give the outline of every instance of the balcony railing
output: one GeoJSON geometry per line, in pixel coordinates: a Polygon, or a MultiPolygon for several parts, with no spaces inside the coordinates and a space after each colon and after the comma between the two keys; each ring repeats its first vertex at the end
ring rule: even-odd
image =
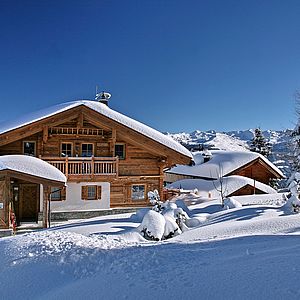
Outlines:
{"type": "Polygon", "coordinates": [[[118,176],[118,157],[40,157],[58,169],[68,177],[71,176],[99,176],[103,175],[114,176],[118,176]]]}

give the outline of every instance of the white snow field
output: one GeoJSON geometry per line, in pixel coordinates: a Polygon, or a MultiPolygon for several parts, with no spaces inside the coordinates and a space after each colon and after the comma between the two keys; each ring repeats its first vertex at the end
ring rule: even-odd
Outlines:
{"type": "Polygon", "coordinates": [[[188,213],[194,220],[198,219],[198,225],[169,240],[157,242],[146,241],[136,230],[140,223],[140,218],[145,212],[135,215],[128,214],[108,216],[70,222],[50,229],[24,235],[0,239],[0,299],[224,299],[300,299],[300,214],[289,214],[285,207],[260,204],[227,210],[222,210],[219,202],[211,201],[190,206],[188,213]]]}

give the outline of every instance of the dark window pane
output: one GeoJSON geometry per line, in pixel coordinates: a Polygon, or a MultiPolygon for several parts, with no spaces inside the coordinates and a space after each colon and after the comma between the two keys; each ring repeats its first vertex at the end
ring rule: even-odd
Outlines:
{"type": "Polygon", "coordinates": [[[87,198],[88,196],[88,200],[95,200],[97,197],[96,186],[88,186],[88,191],[87,191],[88,193],[87,198]]]}
{"type": "Polygon", "coordinates": [[[62,147],[61,156],[65,157],[66,156],[72,156],[72,144],[68,143],[62,143],[62,147]]]}
{"type": "Polygon", "coordinates": [[[93,144],[82,144],[82,157],[89,157],[93,156],[93,144]]]}
{"type": "Polygon", "coordinates": [[[121,159],[125,159],[125,145],[121,144],[116,144],[115,147],[115,156],[117,156],[121,159]]]}
{"type": "Polygon", "coordinates": [[[133,185],[132,188],[132,199],[135,200],[141,200],[145,199],[145,186],[143,185],[133,185]]]}
{"type": "Polygon", "coordinates": [[[24,144],[23,151],[24,155],[35,156],[35,142],[24,142],[24,144]]]}
{"type": "Polygon", "coordinates": [[[52,187],[51,190],[51,200],[54,201],[60,201],[61,199],[61,189],[60,189],[56,187],[52,187]]]}

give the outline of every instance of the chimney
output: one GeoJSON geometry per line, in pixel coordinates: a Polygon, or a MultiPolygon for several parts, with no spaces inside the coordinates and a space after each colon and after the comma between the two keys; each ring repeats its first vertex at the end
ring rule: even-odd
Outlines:
{"type": "Polygon", "coordinates": [[[102,91],[102,92],[96,94],[95,100],[99,101],[99,102],[104,104],[108,106],[108,101],[111,97],[111,94],[107,92],[102,91]]]}

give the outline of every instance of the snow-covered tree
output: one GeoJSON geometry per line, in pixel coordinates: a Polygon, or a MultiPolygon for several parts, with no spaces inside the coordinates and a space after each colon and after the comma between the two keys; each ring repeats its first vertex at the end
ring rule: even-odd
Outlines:
{"type": "Polygon", "coordinates": [[[263,134],[260,128],[256,128],[254,132],[254,136],[252,140],[251,139],[250,149],[252,152],[256,152],[261,154],[266,157],[268,157],[271,153],[271,146],[267,143],[263,134]]]}
{"type": "MultiPolygon", "coordinates": [[[[224,200],[226,197],[228,192],[227,183],[224,178],[224,173],[223,168],[219,163],[218,170],[216,171],[215,178],[212,182],[215,189],[220,195],[222,207],[224,207],[224,200]]],[[[211,177],[213,178],[212,174],[211,172],[211,177]]]]}
{"type": "Polygon", "coordinates": [[[291,151],[292,153],[290,157],[291,173],[291,175],[287,183],[289,189],[294,198],[297,199],[299,198],[300,186],[300,91],[297,91],[295,95],[296,103],[296,112],[298,117],[298,121],[296,126],[291,135],[291,151]]]}
{"type": "Polygon", "coordinates": [[[291,138],[292,149],[291,162],[292,171],[295,172],[300,172],[300,115],[298,123],[292,133],[291,138]]]}

